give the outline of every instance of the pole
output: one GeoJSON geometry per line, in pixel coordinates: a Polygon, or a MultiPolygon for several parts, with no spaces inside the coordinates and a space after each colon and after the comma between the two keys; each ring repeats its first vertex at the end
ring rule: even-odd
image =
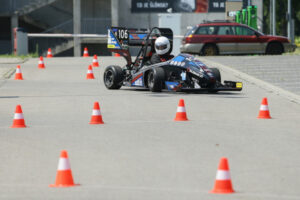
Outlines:
{"type": "Polygon", "coordinates": [[[272,35],[272,0],[270,0],[269,13],[269,34],[272,35]]]}
{"type": "Polygon", "coordinates": [[[273,26],[273,32],[272,30],[273,35],[276,35],[276,0],[272,0],[273,2],[273,7],[272,11],[274,12],[272,12],[273,18],[272,16],[273,20],[272,24],[273,26]]]}
{"type": "Polygon", "coordinates": [[[288,0],[288,9],[287,13],[288,11],[287,16],[288,28],[287,33],[288,31],[288,37],[290,40],[292,35],[291,30],[292,23],[291,16],[291,0],[288,0]]]}
{"type": "Polygon", "coordinates": [[[120,0],[111,0],[111,16],[112,26],[118,26],[119,24],[119,6],[120,8],[119,4],[122,3],[118,1],[120,0]]]}
{"type": "MultiPolygon", "coordinates": [[[[76,34],[80,34],[81,32],[81,0],[73,0],[73,33],[76,34]]],[[[74,37],[74,56],[76,57],[80,57],[81,53],[81,41],[79,37],[74,37]]]]}

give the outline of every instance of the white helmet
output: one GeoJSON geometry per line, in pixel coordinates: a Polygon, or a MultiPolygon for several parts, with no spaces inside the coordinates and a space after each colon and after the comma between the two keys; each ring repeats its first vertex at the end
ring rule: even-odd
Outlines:
{"type": "Polygon", "coordinates": [[[170,43],[168,39],[169,38],[163,37],[165,36],[162,36],[158,37],[155,41],[155,49],[157,54],[160,55],[166,54],[170,49],[170,43]]]}

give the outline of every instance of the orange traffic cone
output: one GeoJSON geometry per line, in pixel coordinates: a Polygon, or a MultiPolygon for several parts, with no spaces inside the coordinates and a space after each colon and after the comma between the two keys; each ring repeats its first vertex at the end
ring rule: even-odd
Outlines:
{"type": "Polygon", "coordinates": [[[58,165],[58,167],[55,184],[52,184],[48,186],[51,187],[70,187],[75,186],[80,184],[74,184],[74,183],[73,179],[69,161],[67,151],[63,150],[61,153],[58,165]]]}
{"type": "Polygon", "coordinates": [[[38,68],[40,69],[44,69],[45,67],[44,60],[43,62],[43,58],[44,57],[40,56],[40,59],[38,63],[38,68]]]}
{"type": "Polygon", "coordinates": [[[16,71],[14,80],[23,80],[22,74],[21,70],[20,65],[18,65],[16,71]]]}
{"type": "Polygon", "coordinates": [[[103,119],[102,121],[102,116],[100,111],[100,107],[98,102],[96,102],[95,101],[93,110],[91,120],[89,124],[104,124],[103,119]]]}
{"type": "Polygon", "coordinates": [[[98,58],[97,60],[97,55],[94,55],[92,65],[94,67],[99,67],[98,58]]]}
{"type": "Polygon", "coordinates": [[[120,57],[121,55],[119,53],[115,53],[115,57],[120,57]]]}
{"type": "Polygon", "coordinates": [[[93,66],[89,65],[86,77],[86,79],[95,79],[94,76],[93,72],[92,67],[93,66]]]}
{"type": "Polygon", "coordinates": [[[22,110],[21,105],[17,105],[16,108],[14,116],[13,125],[12,124],[11,128],[24,128],[26,127],[24,119],[22,110]]]}
{"type": "Polygon", "coordinates": [[[222,157],[219,164],[218,170],[216,176],[215,184],[213,190],[212,189],[211,193],[218,193],[222,194],[223,193],[233,193],[234,191],[232,186],[231,179],[230,175],[228,162],[227,158],[223,157],[222,157]]]}
{"type": "Polygon", "coordinates": [[[267,119],[271,119],[271,117],[269,111],[268,105],[267,98],[263,98],[262,101],[260,108],[259,114],[257,118],[267,119]]]}
{"type": "Polygon", "coordinates": [[[89,57],[89,55],[87,47],[85,47],[84,50],[83,57],[89,57]]]}
{"type": "Polygon", "coordinates": [[[47,54],[47,58],[52,58],[53,57],[52,53],[51,48],[48,48],[47,54]]]}
{"type": "Polygon", "coordinates": [[[182,99],[180,99],[179,102],[177,109],[176,116],[174,120],[177,121],[188,121],[185,108],[184,100],[182,99]]]}

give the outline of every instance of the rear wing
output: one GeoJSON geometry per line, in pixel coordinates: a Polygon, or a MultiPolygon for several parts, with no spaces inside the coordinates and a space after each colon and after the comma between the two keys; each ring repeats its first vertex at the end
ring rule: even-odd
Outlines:
{"type": "Polygon", "coordinates": [[[161,28],[155,27],[150,30],[148,29],[127,29],[123,27],[111,27],[108,31],[108,37],[107,48],[112,52],[118,53],[122,55],[127,60],[127,64],[130,65],[132,64],[131,57],[129,50],[129,46],[142,46],[140,53],[143,52],[145,56],[146,50],[149,46],[153,45],[156,38],[160,36],[164,36],[168,38],[170,40],[170,44],[171,46],[170,51],[172,50],[173,44],[173,33],[171,29],[169,28],[161,28]]]}
{"type": "Polygon", "coordinates": [[[163,36],[167,37],[171,42],[172,44],[173,38],[173,33],[171,29],[167,28],[158,28],[156,27],[152,29],[139,29],[119,27],[111,27],[108,31],[108,48],[111,49],[127,49],[129,45],[130,46],[140,46],[144,45],[146,40],[149,33],[151,33],[151,35],[149,39],[156,39],[156,37],[163,36]],[[158,31],[153,31],[154,29],[158,31]]]}
{"type": "Polygon", "coordinates": [[[107,48],[112,52],[118,53],[122,55],[126,60],[128,65],[131,65],[132,63],[131,56],[128,48],[129,46],[129,34],[127,29],[120,27],[110,27],[112,28],[108,29],[108,35],[107,48]]]}

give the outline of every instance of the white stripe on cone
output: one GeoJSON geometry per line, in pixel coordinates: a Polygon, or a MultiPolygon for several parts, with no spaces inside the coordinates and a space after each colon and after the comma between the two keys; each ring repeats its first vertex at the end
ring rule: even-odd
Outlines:
{"type": "Polygon", "coordinates": [[[70,164],[68,159],[66,158],[61,158],[59,159],[58,170],[69,170],[70,168],[70,164]]]}
{"type": "Polygon", "coordinates": [[[87,54],[88,52],[89,51],[84,51],[84,54],[87,54]]]}
{"type": "Polygon", "coordinates": [[[93,59],[94,64],[96,61],[97,63],[97,59],[93,59]]]}
{"type": "Polygon", "coordinates": [[[260,110],[265,111],[269,110],[268,107],[268,105],[261,105],[260,108],[260,110]]]}
{"type": "Polygon", "coordinates": [[[16,73],[21,73],[21,72],[20,68],[17,68],[16,71],[16,73]]]}
{"type": "Polygon", "coordinates": [[[93,73],[93,71],[92,70],[88,70],[87,73],[93,73]]]}
{"type": "Polygon", "coordinates": [[[41,64],[43,64],[43,61],[40,60],[38,63],[41,64]]]}
{"type": "Polygon", "coordinates": [[[219,170],[217,171],[216,180],[231,180],[230,174],[229,171],[225,170],[219,170]]]}
{"type": "Polygon", "coordinates": [[[186,112],[185,107],[177,107],[177,112],[186,112]]]}
{"type": "Polygon", "coordinates": [[[93,109],[92,115],[96,116],[94,115],[98,116],[102,114],[101,113],[100,110],[95,110],[93,109]]]}
{"type": "Polygon", "coordinates": [[[24,119],[23,114],[21,113],[15,113],[14,115],[14,119],[24,119]]]}
{"type": "Polygon", "coordinates": [[[51,55],[51,51],[50,53],[48,50],[47,55],[51,55]]]}

